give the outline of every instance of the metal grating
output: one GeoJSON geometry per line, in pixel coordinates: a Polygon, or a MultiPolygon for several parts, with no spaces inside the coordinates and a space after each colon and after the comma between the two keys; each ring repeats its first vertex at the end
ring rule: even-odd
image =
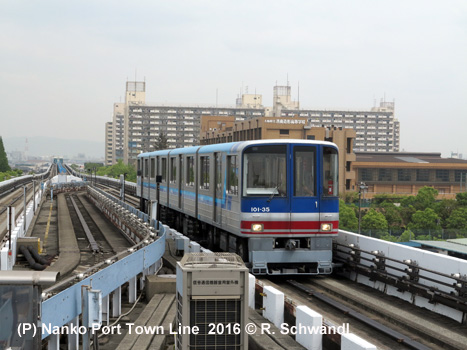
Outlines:
{"type": "Polygon", "coordinates": [[[233,327],[241,324],[241,299],[196,299],[190,301],[190,325],[199,327],[199,334],[190,334],[190,349],[199,350],[240,350],[242,345],[241,342],[241,333],[237,333],[234,329],[241,330],[233,327]]]}
{"type": "Polygon", "coordinates": [[[208,268],[212,268],[228,266],[231,267],[243,267],[244,263],[238,255],[230,253],[190,253],[185,255],[181,262],[180,262],[182,266],[187,267],[189,266],[194,267],[199,267],[200,265],[208,268]]]}

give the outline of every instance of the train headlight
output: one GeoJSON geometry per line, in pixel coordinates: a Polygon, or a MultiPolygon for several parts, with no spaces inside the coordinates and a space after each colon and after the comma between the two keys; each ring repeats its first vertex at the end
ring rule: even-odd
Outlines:
{"type": "Polygon", "coordinates": [[[322,223],[321,226],[321,231],[326,232],[331,231],[332,229],[332,224],[328,223],[322,223]]]}
{"type": "Polygon", "coordinates": [[[253,223],[251,227],[251,230],[254,232],[261,232],[265,229],[264,228],[263,224],[257,223],[253,223]]]}

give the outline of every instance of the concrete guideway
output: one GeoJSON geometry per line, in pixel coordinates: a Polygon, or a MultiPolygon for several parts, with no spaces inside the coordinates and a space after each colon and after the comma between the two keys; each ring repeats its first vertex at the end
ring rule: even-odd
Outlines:
{"type": "Polygon", "coordinates": [[[57,218],[58,222],[59,258],[51,266],[47,268],[47,271],[56,271],[60,273],[60,276],[64,276],[75,269],[79,265],[80,259],[80,252],[77,241],[64,193],[60,193],[57,198],[58,216],[57,218]]]}

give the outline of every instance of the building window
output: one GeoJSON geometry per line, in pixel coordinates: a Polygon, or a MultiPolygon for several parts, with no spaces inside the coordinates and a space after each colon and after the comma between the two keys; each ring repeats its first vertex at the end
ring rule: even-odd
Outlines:
{"type": "Polygon", "coordinates": [[[348,154],[352,153],[352,138],[347,138],[347,152],[348,154]]]}
{"type": "Polygon", "coordinates": [[[429,181],[429,173],[430,173],[428,169],[417,169],[416,172],[416,181],[421,181],[425,182],[429,181]]]}
{"type": "Polygon", "coordinates": [[[411,174],[409,169],[398,169],[398,181],[411,181],[411,174]]]}
{"type": "Polygon", "coordinates": [[[307,140],[315,140],[315,135],[307,135],[307,140]]]}
{"type": "Polygon", "coordinates": [[[280,135],[289,135],[289,130],[287,129],[280,129],[280,135]]]}
{"type": "Polygon", "coordinates": [[[236,195],[238,194],[238,173],[237,160],[237,156],[227,156],[227,191],[229,194],[236,195]]]}
{"type": "Polygon", "coordinates": [[[392,169],[379,169],[378,180],[379,181],[392,181],[392,169]]]}
{"type": "Polygon", "coordinates": [[[455,170],[455,182],[459,182],[466,183],[467,181],[467,170],[455,170]]]}
{"type": "Polygon", "coordinates": [[[437,181],[448,182],[449,180],[449,170],[443,169],[437,169],[436,172],[436,179],[437,181]]]}
{"type": "Polygon", "coordinates": [[[362,168],[364,169],[361,169],[359,173],[360,173],[360,181],[373,181],[373,169],[368,169],[362,168]]]}

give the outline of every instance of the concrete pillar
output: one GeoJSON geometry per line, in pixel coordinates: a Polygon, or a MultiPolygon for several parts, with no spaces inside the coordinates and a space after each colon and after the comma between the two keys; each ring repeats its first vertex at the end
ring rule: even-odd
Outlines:
{"type": "MultiPolygon", "coordinates": [[[[68,345],[68,349],[71,350],[78,350],[79,348],[79,334],[74,334],[73,332],[69,332],[72,333],[68,335],[67,339],[68,345]]],[[[79,327],[79,317],[76,317],[70,322],[69,323],[70,328],[73,329],[73,327],[79,327]]]]}
{"type": "Polygon", "coordinates": [[[320,328],[322,325],[322,315],[318,313],[306,306],[301,305],[296,308],[296,325],[297,329],[296,340],[299,344],[303,345],[306,349],[311,350],[322,350],[322,334],[320,328]],[[315,330],[317,331],[310,331],[315,330]]]}
{"type": "Polygon", "coordinates": [[[47,337],[48,343],[48,350],[60,350],[60,335],[58,334],[52,334],[47,337]]]}
{"type": "Polygon", "coordinates": [[[133,303],[136,301],[137,287],[137,280],[136,275],[129,280],[129,285],[128,289],[129,293],[129,303],[133,303]]]}
{"type": "Polygon", "coordinates": [[[112,317],[116,317],[120,316],[121,312],[121,286],[120,286],[112,292],[112,317]]]}
{"type": "Polygon", "coordinates": [[[256,279],[254,275],[250,274],[249,275],[249,307],[253,309],[255,309],[255,285],[256,279]]]}
{"type": "Polygon", "coordinates": [[[102,324],[104,325],[108,325],[109,323],[109,313],[110,296],[108,295],[102,298],[102,324]]]}
{"type": "Polygon", "coordinates": [[[270,321],[275,325],[280,328],[280,326],[284,321],[284,293],[270,286],[266,286],[262,289],[265,296],[263,296],[263,307],[264,309],[263,316],[270,321]]]}
{"type": "Polygon", "coordinates": [[[347,333],[349,334],[342,334],[341,337],[341,350],[376,350],[377,348],[376,346],[368,342],[363,339],[352,333],[347,333]]]}

